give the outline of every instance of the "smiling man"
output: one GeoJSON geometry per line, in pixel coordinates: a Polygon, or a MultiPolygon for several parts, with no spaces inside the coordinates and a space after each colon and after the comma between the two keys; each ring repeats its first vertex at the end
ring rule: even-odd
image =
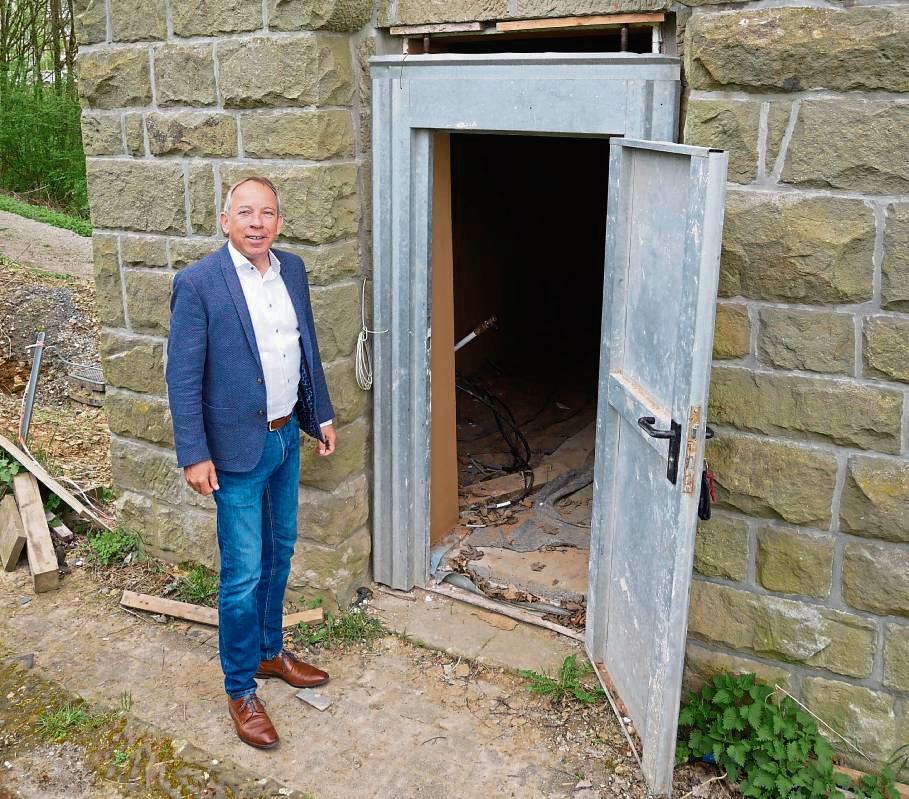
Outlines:
{"type": "Polygon", "coordinates": [[[249,177],[233,185],[227,193],[220,222],[228,241],[220,250],[176,274],[173,286],[166,375],[178,461],[192,490],[206,496],[213,494],[217,510],[217,535],[220,553],[219,649],[230,716],[241,741],[259,748],[273,748],[280,740],[257,694],[255,677],[277,677],[295,687],[312,687],[328,681],[328,674],[297,659],[282,648],[282,607],[297,531],[300,428],[317,440],[318,455],[331,456],[336,445],[333,415],[317,344],[306,274],[300,257],[271,248],[284,223],[276,187],[264,177],[249,177]]]}

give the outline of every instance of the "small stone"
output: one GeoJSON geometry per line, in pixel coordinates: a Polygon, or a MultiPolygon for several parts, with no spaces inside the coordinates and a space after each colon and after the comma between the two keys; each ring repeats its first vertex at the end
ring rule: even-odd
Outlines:
{"type": "Polygon", "coordinates": [[[746,357],[750,351],[751,326],[747,309],[743,306],[724,303],[719,303],[716,310],[715,330],[713,344],[713,355],[715,359],[736,359],[746,357]]]}
{"type": "Polygon", "coordinates": [[[748,553],[747,528],[743,521],[715,513],[709,521],[702,521],[698,523],[695,551],[694,567],[697,572],[705,576],[716,577],[737,581],[745,580],[747,572],[748,553]]]}
{"type": "Polygon", "coordinates": [[[20,606],[24,606],[29,604],[32,601],[33,597],[27,596],[21,596],[18,601],[20,606]]]}
{"type": "Polygon", "coordinates": [[[332,703],[330,698],[325,694],[305,687],[296,693],[296,697],[300,699],[320,711],[325,711],[332,703]]]}
{"type": "Polygon", "coordinates": [[[844,374],[852,375],[854,366],[854,328],[852,315],[773,308],[760,309],[760,326],[758,338],[758,348],[760,360],[781,369],[844,374]]]}
{"type": "Polygon", "coordinates": [[[909,463],[882,458],[855,456],[848,459],[846,479],[840,505],[840,530],[854,535],[881,539],[897,543],[909,543],[909,463]]]}
{"type": "Polygon", "coordinates": [[[867,317],[864,323],[864,345],[863,352],[866,375],[879,377],[886,379],[909,383],[909,354],[906,349],[909,342],[909,319],[900,319],[888,317],[867,317]]]}
{"type": "Polygon", "coordinates": [[[168,622],[168,618],[162,614],[154,614],[151,618],[157,623],[161,624],[165,624],[168,622]]]}
{"type": "Polygon", "coordinates": [[[843,597],[848,604],[857,609],[883,616],[894,615],[909,617],[909,552],[896,546],[858,543],[848,543],[845,549],[843,565],[843,597]]]}
{"type": "Polygon", "coordinates": [[[471,670],[469,664],[465,663],[460,663],[454,668],[453,673],[454,677],[459,678],[466,678],[470,676],[471,670]]]}
{"type": "Polygon", "coordinates": [[[767,526],[758,533],[757,574],[762,586],[772,591],[801,594],[822,598],[828,597],[831,588],[834,547],[833,539],[828,536],[814,536],[767,526]]]}

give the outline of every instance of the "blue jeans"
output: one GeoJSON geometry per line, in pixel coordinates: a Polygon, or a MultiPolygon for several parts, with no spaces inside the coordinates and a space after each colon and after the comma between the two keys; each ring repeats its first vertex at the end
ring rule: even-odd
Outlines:
{"type": "Polygon", "coordinates": [[[274,658],[282,650],[282,616],[284,595],[297,533],[297,511],[300,462],[300,434],[296,419],[292,419],[279,430],[267,432],[262,456],[253,470],[248,472],[217,471],[219,489],[213,493],[217,508],[217,533],[220,553],[219,626],[219,650],[226,691],[231,699],[237,699],[256,692],[254,677],[260,661],[274,658]]]}

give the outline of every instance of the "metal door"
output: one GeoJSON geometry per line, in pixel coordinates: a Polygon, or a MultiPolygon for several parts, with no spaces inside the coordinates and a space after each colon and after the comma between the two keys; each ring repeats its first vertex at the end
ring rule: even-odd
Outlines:
{"type": "Polygon", "coordinates": [[[656,795],[670,794],[686,635],[690,583],[701,472],[724,203],[727,156],[722,151],[665,143],[614,138],[611,142],[602,337],[586,644],[603,678],[613,686],[641,739],[645,777],[656,795]]]}

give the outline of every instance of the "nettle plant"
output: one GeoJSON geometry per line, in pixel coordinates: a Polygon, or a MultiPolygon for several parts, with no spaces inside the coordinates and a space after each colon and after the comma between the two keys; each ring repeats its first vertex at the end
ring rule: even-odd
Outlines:
{"type": "Polygon", "coordinates": [[[777,701],[775,688],[757,683],[753,674],[739,675],[719,674],[698,692],[690,692],[680,712],[677,763],[683,763],[693,759],[713,760],[726,774],[729,782],[738,784],[744,796],[762,799],[822,799],[845,796],[841,789],[847,788],[860,799],[898,799],[894,781],[894,772],[889,764],[877,775],[866,775],[857,786],[845,775],[833,771],[833,748],[819,733],[815,721],[787,696],[777,701]]]}

